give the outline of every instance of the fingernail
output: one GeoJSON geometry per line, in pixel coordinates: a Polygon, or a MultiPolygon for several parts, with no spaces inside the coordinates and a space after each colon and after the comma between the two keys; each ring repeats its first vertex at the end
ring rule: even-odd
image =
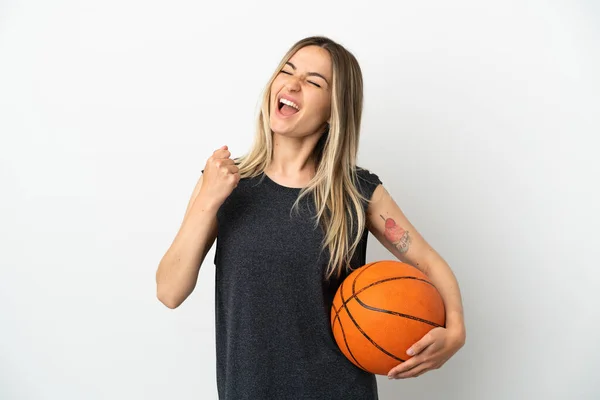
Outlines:
{"type": "Polygon", "coordinates": [[[393,379],[393,377],[389,375],[388,374],[388,379],[393,379]]]}
{"type": "Polygon", "coordinates": [[[413,349],[409,349],[408,351],[407,349],[407,354],[410,356],[414,355],[414,351],[413,349]]]}

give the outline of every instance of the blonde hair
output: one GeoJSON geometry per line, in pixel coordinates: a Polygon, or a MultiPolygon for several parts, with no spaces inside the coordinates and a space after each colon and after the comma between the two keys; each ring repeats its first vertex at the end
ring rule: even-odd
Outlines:
{"type": "Polygon", "coordinates": [[[312,45],[320,47],[328,51],[331,57],[333,73],[331,92],[331,115],[329,128],[318,141],[312,154],[316,164],[316,174],[306,187],[302,189],[292,208],[296,207],[302,198],[312,193],[316,207],[315,221],[321,224],[324,234],[322,249],[329,248],[329,259],[325,276],[327,280],[333,275],[340,278],[343,268],[350,272],[350,262],[360,242],[362,234],[366,226],[366,219],[362,201],[369,201],[360,192],[356,185],[356,165],[362,112],[363,92],[362,74],[356,58],[342,46],[328,38],[320,36],[314,36],[300,40],[289,49],[268,82],[264,91],[253,144],[249,152],[238,159],[241,178],[255,177],[262,174],[270,165],[273,152],[273,141],[270,126],[270,88],[276,77],[292,56],[301,48],[312,45]]]}

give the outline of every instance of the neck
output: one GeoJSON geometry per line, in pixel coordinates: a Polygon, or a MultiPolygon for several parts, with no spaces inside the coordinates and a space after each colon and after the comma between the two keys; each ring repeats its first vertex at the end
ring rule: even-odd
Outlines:
{"type": "Polygon", "coordinates": [[[309,173],[314,173],[315,167],[315,161],[312,154],[320,135],[312,135],[301,138],[295,138],[282,136],[274,132],[273,137],[273,154],[269,168],[269,170],[287,176],[292,177],[309,173]]]}
{"type": "Polygon", "coordinates": [[[273,132],[273,155],[269,166],[264,172],[271,177],[294,186],[305,186],[312,178],[315,174],[316,170],[316,163],[313,157],[313,151],[321,135],[311,135],[300,138],[286,137],[273,132]]]}

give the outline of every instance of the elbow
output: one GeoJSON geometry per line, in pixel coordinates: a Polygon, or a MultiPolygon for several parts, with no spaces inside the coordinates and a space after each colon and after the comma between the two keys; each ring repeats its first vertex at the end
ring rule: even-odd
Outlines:
{"type": "Polygon", "coordinates": [[[182,303],[171,300],[167,300],[159,297],[159,301],[168,308],[171,309],[175,309],[182,303]]]}
{"type": "Polygon", "coordinates": [[[180,306],[183,301],[176,296],[171,292],[165,289],[162,285],[158,285],[157,288],[156,296],[159,301],[169,309],[174,309],[180,306]]]}

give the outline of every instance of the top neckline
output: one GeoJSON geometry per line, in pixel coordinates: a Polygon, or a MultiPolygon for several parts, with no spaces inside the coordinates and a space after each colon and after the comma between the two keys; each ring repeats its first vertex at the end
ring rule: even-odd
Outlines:
{"type": "Polygon", "coordinates": [[[278,183],[273,180],[264,172],[262,174],[264,177],[266,182],[272,186],[280,189],[295,192],[299,192],[304,188],[302,187],[291,187],[282,185],[278,183]]]}

